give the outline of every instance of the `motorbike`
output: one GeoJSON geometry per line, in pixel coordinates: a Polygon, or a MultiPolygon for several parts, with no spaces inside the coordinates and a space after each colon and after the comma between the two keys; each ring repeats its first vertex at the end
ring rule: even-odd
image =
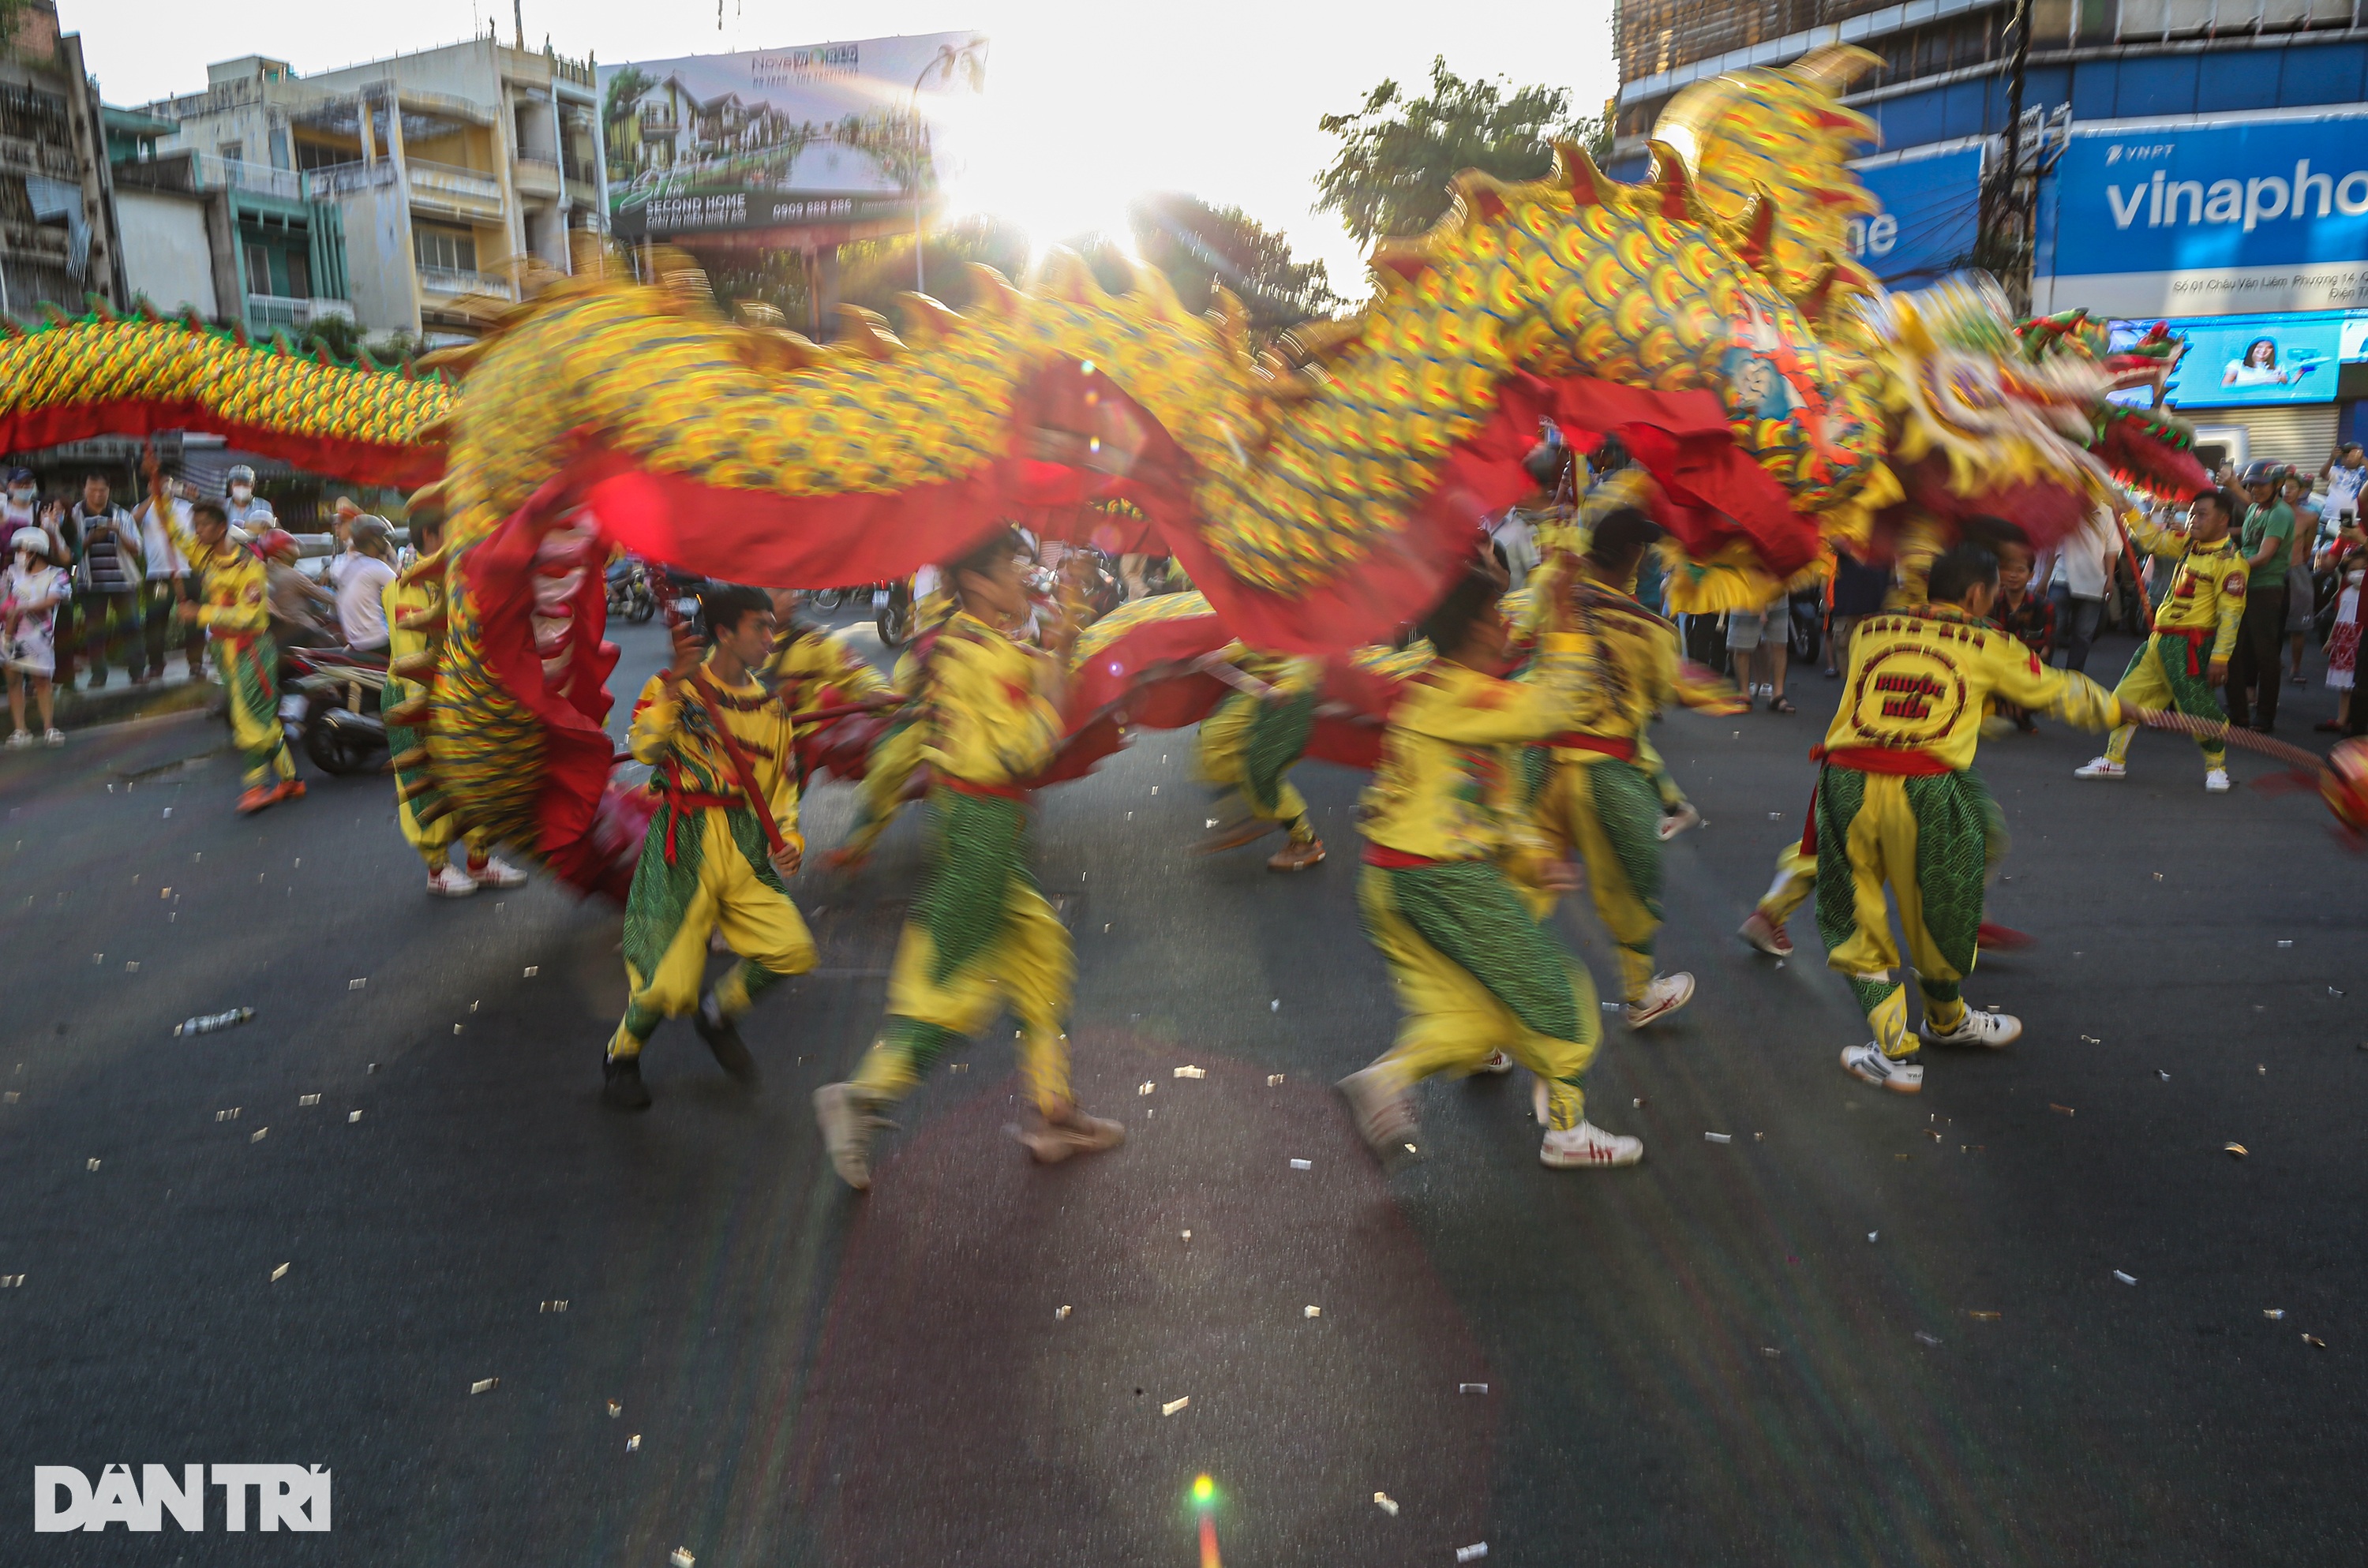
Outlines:
{"type": "Polygon", "coordinates": [[[605,571],[608,615],[633,624],[644,624],[655,616],[659,607],[647,565],[637,557],[627,555],[609,564],[605,571]]]}
{"type": "Polygon", "coordinates": [[[1822,647],[1824,625],[1823,587],[1799,589],[1789,597],[1788,633],[1791,660],[1795,666],[1807,667],[1818,655],[1822,647]]]}
{"type": "Polygon", "coordinates": [[[670,604],[676,617],[689,628],[694,635],[703,639],[706,633],[704,619],[702,591],[709,585],[710,579],[667,567],[663,569],[662,582],[656,585],[662,603],[670,604]]]}
{"type": "Polygon", "coordinates": [[[1116,608],[1125,598],[1124,585],[1110,559],[1092,546],[1079,546],[1073,550],[1062,564],[1064,572],[1071,571],[1071,562],[1077,562],[1073,574],[1092,619],[1099,619],[1116,608]]]}
{"type": "Polygon", "coordinates": [[[892,649],[901,648],[911,638],[914,622],[914,602],[910,579],[899,579],[876,587],[871,596],[876,628],[882,645],[892,649]]]}
{"type": "Polygon", "coordinates": [[[328,775],[350,775],[383,771],[389,764],[389,744],[381,711],[384,687],[389,675],[386,652],[361,653],[343,647],[290,649],[286,658],[290,676],[282,689],[280,710],[283,724],[312,762],[328,775]]]}

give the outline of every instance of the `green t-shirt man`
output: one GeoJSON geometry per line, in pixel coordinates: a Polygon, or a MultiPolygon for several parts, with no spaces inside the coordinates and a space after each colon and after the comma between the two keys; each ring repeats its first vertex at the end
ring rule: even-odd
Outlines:
{"type": "Polygon", "coordinates": [[[2294,528],[2293,511],[2283,501],[2276,501],[2266,506],[2256,505],[2248,509],[2241,529],[2240,549],[2248,560],[2259,556],[2265,541],[2273,536],[2279,542],[2265,562],[2250,569],[2248,590],[2284,587],[2294,528]]]}

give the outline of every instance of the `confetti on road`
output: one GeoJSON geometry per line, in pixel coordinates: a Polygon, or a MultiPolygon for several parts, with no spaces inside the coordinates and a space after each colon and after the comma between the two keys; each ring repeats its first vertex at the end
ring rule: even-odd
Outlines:
{"type": "Polygon", "coordinates": [[[362,1118],[363,1112],[359,1108],[349,1111],[348,1119],[349,1124],[357,1122],[362,1118]]]}
{"type": "Polygon", "coordinates": [[[2295,943],[2291,939],[2279,939],[2276,944],[2279,949],[2292,949],[2295,943]]]}
{"type": "Polygon", "coordinates": [[[1185,1396],[1176,1400],[1165,1403],[1161,1407],[1162,1416],[1171,1416],[1188,1407],[1190,1402],[1190,1396],[1185,1396]]]}
{"type": "Polygon", "coordinates": [[[524,967],[523,973],[524,978],[532,978],[539,975],[539,966],[531,965],[524,967]]]}
{"type": "Polygon", "coordinates": [[[2116,1268],[2113,1272],[2113,1278],[2125,1285],[2134,1286],[2138,1283],[2136,1278],[2124,1271],[2116,1268]]]}
{"type": "Polygon", "coordinates": [[[1395,1517],[1399,1514],[1399,1505],[1384,1493],[1377,1491],[1373,1495],[1374,1504],[1390,1517],[1395,1517]]]}
{"type": "Polygon", "coordinates": [[[101,1161],[97,1158],[91,1158],[86,1161],[86,1170],[90,1172],[96,1172],[100,1168],[101,1161]]]}
{"type": "Polygon", "coordinates": [[[1268,1075],[1267,1082],[1268,1086],[1271,1087],[1281,1086],[1285,1081],[1286,1074],[1276,1074],[1268,1075]]]}
{"type": "Polygon", "coordinates": [[[2248,1150],[2240,1143],[2232,1142],[2224,1145],[2224,1152],[2235,1158],[2241,1159],[2248,1155],[2248,1150]]]}
{"type": "Polygon", "coordinates": [[[673,1568],[693,1568],[696,1560],[693,1553],[684,1548],[676,1548],[671,1554],[670,1561],[673,1568]]]}
{"type": "Polygon", "coordinates": [[[1485,1382],[1463,1382],[1458,1385],[1458,1394],[1470,1394],[1484,1395],[1488,1392],[1489,1385],[1485,1382]]]}
{"type": "Polygon", "coordinates": [[[232,1108],[224,1110],[217,1110],[216,1115],[217,1123],[225,1121],[237,1119],[240,1114],[241,1108],[232,1108]]]}
{"type": "Polygon", "coordinates": [[[1456,1549],[1456,1561],[1460,1563],[1477,1561],[1486,1557],[1488,1551],[1487,1544],[1484,1541],[1456,1549]]]}
{"type": "Polygon", "coordinates": [[[283,1263],[273,1269],[269,1278],[275,1283],[288,1273],[291,1266],[288,1263],[283,1263]]]}
{"type": "Polygon", "coordinates": [[[612,1419],[620,1416],[622,1408],[621,1403],[612,1400],[606,1403],[608,1414],[612,1419]]]}
{"type": "Polygon", "coordinates": [[[1279,1012],[1280,1003],[1279,999],[1270,1001],[1270,1012],[1279,1012]]]}
{"type": "Polygon", "coordinates": [[[1718,1144],[1726,1144],[1732,1142],[1731,1134],[1705,1131],[1704,1136],[1706,1142],[1718,1144]]]}
{"type": "Polygon", "coordinates": [[[1867,1239],[1870,1244],[1877,1242],[1879,1235],[1879,1231],[1870,1231],[1867,1234],[1867,1239]]]}
{"type": "Polygon", "coordinates": [[[1298,1171],[1307,1171],[1312,1170],[1312,1161],[1300,1158],[1292,1158],[1289,1163],[1292,1169],[1298,1171]]]}
{"type": "Polygon", "coordinates": [[[472,1395],[481,1394],[494,1390],[498,1387],[499,1378],[490,1378],[477,1381],[472,1383],[470,1391],[472,1395]]]}
{"type": "Polygon", "coordinates": [[[1056,1321],[1064,1321],[1071,1315],[1073,1309],[1072,1305],[1064,1304],[1056,1309],[1055,1315],[1056,1321]]]}
{"type": "Polygon", "coordinates": [[[367,982],[367,977],[352,979],[348,983],[348,991],[359,991],[365,988],[367,982]]]}
{"type": "Polygon", "coordinates": [[[1919,1330],[1915,1333],[1914,1336],[1918,1342],[1930,1346],[1938,1346],[1943,1343],[1939,1337],[1926,1331],[1919,1330]]]}
{"type": "Polygon", "coordinates": [[[2314,1335],[2305,1333],[2301,1336],[2305,1343],[2316,1348],[2324,1350],[2328,1347],[2324,1340],[2314,1335]]]}
{"type": "Polygon", "coordinates": [[[1303,1316],[1307,1319],[1313,1319],[1319,1318],[1322,1314],[1322,1310],[1319,1305],[1310,1304],[1303,1308],[1303,1316]]]}
{"type": "Polygon", "coordinates": [[[627,1442],[626,1447],[628,1452],[637,1451],[642,1443],[642,1435],[637,1433],[630,1436],[627,1442]]]}
{"type": "Polygon", "coordinates": [[[2169,1082],[2171,1076],[2167,1071],[2158,1069],[2157,1068],[2157,1073],[2158,1079],[2164,1082],[2169,1082]]]}
{"type": "Polygon", "coordinates": [[[2059,1104],[2050,1103],[2049,1108],[2051,1111],[2069,1116],[2073,1116],[2077,1114],[2076,1110],[2072,1108],[2059,1104]]]}
{"type": "Polygon", "coordinates": [[[2264,1318],[2271,1321],[2282,1321],[2285,1315],[2283,1309],[2263,1309],[2263,1314],[2264,1318]]]}
{"type": "Polygon", "coordinates": [[[2102,1040],[2098,1037],[2091,1037],[2082,1033],[2079,1037],[2082,1043],[2096,1044],[2102,1044],[2102,1040]]]}
{"type": "Polygon", "coordinates": [[[1138,1096],[1147,1096],[1155,1092],[1156,1086],[1154,1083],[1147,1081],[1138,1086],[1138,1096]]]}
{"type": "Polygon", "coordinates": [[[547,1300],[539,1303],[539,1312],[565,1312],[568,1309],[568,1300],[547,1300]]]}
{"type": "Polygon", "coordinates": [[[1975,1321],[1989,1322],[1996,1322],[2002,1320],[2002,1312],[1996,1311],[1987,1311],[1973,1310],[1968,1312],[1969,1317],[1975,1321]]]}
{"type": "Polygon", "coordinates": [[[1173,1077],[1177,1079],[1202,1079],[1206,1077],[1206,1069],[1192,1065],[1177,1066],[1173,1071],[1173,1077]]]}

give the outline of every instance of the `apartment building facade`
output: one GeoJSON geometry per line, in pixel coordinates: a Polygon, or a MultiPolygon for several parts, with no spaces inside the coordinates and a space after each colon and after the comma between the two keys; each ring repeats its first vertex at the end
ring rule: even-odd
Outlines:
{"type": "Polygon", "coordinates": [[[124,302],[120,256],[98,97],[87,75],[79,35],[61,33],[53,0],[34,0],[15,12],[13,31],[0,41],[0,311],[28,317],[49,303],[77,314],[93,293],[115,306],[124,302]]]}
{"type": "Polygon", "coordinates": [[[473,337],[487,306],[518,299],[521,278],[532,267],[569,271],[574,233],[604,231],[606,205],[593,64],[505,45],[490,37],[304,76],[271,57],[247,56],[210,66],[206,91],[148,105],[139,112],[175,128],[154,142],[146,163],[186,167],[188,184],[220,192],[237,211],[233,285],[247,301],[248,321],[294,325],[345,305],[364,332],[409,331],[434,344],[473,337]]]}

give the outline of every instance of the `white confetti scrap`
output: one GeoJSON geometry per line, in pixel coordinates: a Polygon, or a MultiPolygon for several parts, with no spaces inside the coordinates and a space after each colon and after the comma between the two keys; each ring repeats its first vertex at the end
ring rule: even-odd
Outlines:
{"type": "Polygon", "coordinates": [[[1171,1416],[1188,1407],[1190,1402],[1190,1396],[1185,1396],[1176,1400],[1167,1402],[1161,1406],[1162,1416],[1171,1416]]]}
{"type": "Polygon", "coordinates": [[[1458,1385],[1458,1394],[1470,1394],[1484,1395],[1488,1392],[1489,1385],[1485,1382],[1463,1382],[1458,1385]]]}
{"type": "Polygon", "coordinates": [[[1726,1144],[1732,1142],[1731,1134],[1705,1131],[1704,1136],[1706,1142],[1720,1144],[1726,1144]]]}
{"type": "Polygon", "coordinates": [[[524,978],[532,978],[539,975],[539,966],[531,965],[524,967],[523,973],[524,978]]]}
{"type": "Polygon", "coordinates": [[[1194,1065],[1177,1066],[1173,1071],[1173,1077],[1177,1079],[1203,1079],[1206,1075],[1206,1069],[1194,1065]]]}
{"type": "Polygon", "coordinates": [[[670,1555],[671,1568],[692,1568],[695,1562],[694,1554],[685,1548],[676,1548],[670,1555]]]}
{"type": "Polygon", "coordinates": [[[288,1263],[283,1263],[276,1267],[272,1272],[270,1277],[271,1280],[276,1282],[287,1274],[291,1265],[288,1263]]]}
{"type": "Polygon", "coordinates": [[[367,982],[367,977],[352,979],[348,983],[348,991],[359,991],[365,988],[367,982]]]}
{"type": "Polygon", "coordinates": [[[1292,1158],[1289,1163],[1292,1169],[1299,1171],[1305,1171],[1312,1170],[1312,1160],[1298,1158],[1292,1158]]]}
{"type": "Polygon", "coordinates": [[[499,1378],[490,1378],[477,1381],[472,1383],[470,1391],[472,1395],[481,1394],[494,1390],[498,1387],[499,1378]]]}
{"type": "Polygon", "coordinates": [[[1267,1075],[1267,1085],[1270,1087],[1281,1086],[1285,1081],[1285,1074],[1277,1074],[1267,1075]]]}
{"type": "Polygon", "coordinates": [[[363,1113],[359,1108],[349,1111],[348,1118],[348,1123],[358,1122],[362,1117],[363,1113]]]}
{"type": "Polygon", "coordinates": [[[1392,1517],[1397,1517],[1400,1506],[1384,1493],[1377,1491],[1373,1495],[1373,1502],[1392,1517]]]}
{"type": "Polygon", "coordinates": [[[2116,1268],[2113,1272],[2113,1277],[2119,1281],[2126,1285],[2134,1286],[2138,1283],[2137,1278],[2123,1271],[2116,1268]]]}
{"type": "Polygon", "coordinates": [[[1303,1317],[1308,1319],[1319,1318],[1323,1313],[1320,1305],[1309,1304],[1303,1309],[1303,1317]]]}
{"type": "Polygon", "coordinates": [[[1056,1321],[1064,1321],[1071,1315],[1073,1309],[1069,1304],[1064,1304],[1057,1309],[1055,1314],[1056,1321]]]}
{"type": "Polygon", "coordinates": [[[322,1096],[318,1094],[307,1094],[300,1096],[299,1107],[309,1107],[317,1106],[320,1102],[322,1096]]]}
{"type": "Polygon", "coordinates": [[[1487,1545],[1485,1541],[1456,1549],[1456,1561],[1460,1563],[1473,1562],[1485,1558],[1489,1551],[1487,1545]]]}

